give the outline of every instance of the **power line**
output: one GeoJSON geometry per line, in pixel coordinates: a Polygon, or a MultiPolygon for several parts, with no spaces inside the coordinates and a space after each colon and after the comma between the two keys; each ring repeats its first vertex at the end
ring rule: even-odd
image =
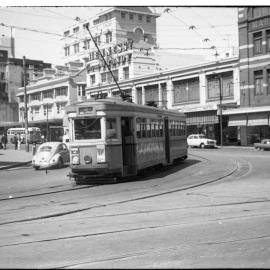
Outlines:
{"type": "Polygon", "coordinates": [[[54,33],[43,31],[42,31],[35,29],[23,27],[16,26],[4,24],[5,23],[0,23],[0,27],[1,26],[9,28],[12,28],[20,30],[25,30],[34,32],[39,33],[47,34],[52,35],[63,37],[64,36],[56,33],[54,33]]]}

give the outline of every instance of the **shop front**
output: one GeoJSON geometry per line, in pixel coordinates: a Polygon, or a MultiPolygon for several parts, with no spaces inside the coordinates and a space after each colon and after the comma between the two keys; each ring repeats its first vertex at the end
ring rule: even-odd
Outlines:
{"type": "Polygon", "coordinates": [[[266,138],[270,138],[270,134],[269,117],[270,112],[264,111],[266,112],[258,112],[254,113],[250,112],[229,115],[228,127],[232,128],[237,130],[237,134],[240,145],[249,146],[247,145],[252,145],[256,142],[260,142],[261,140],[266,138]]]}

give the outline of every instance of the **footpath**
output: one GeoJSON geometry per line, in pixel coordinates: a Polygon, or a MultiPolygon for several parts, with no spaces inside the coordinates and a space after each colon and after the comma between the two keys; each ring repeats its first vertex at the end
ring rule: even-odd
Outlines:
{"type": "Polygon", "coordinates": [[[26,151],[25,146],[26,145],[22,145],[20,150],[15,150],[14,145],[8,144],[6,149],[0,149],[0,170],[2,170],[17,167],[26,165],[31,164],[33,153],[32,145],[29,145],[29,152],[26,151]]]}

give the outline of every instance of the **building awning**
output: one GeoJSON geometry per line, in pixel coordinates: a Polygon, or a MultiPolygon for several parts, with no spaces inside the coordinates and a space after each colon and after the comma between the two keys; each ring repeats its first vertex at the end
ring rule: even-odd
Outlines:
{"type": "Polygon", "coordinates": [[[216,110],[214,111],[208,111],[190,112],[191,113],[186,112],[186,121],[187,125],[196,125],[211,124],[215,124],[219,123],[219,120],[217,115],[216,110]]]}
{"type": "Polygon", "coordinates": [[[247,116],[244,114],[241,114],[237,115],[230,115],[229,117],[228,126],[246,126],[247,124],[247,116]]]}
{"type": "Polygon", "coordinates": [[[269,125],[268,114],[266,113],[257,113],[255,114],[248,114],[248,126],[259,126],[263,125],[263,126],[267,125],[267,126],[269,125]]]}

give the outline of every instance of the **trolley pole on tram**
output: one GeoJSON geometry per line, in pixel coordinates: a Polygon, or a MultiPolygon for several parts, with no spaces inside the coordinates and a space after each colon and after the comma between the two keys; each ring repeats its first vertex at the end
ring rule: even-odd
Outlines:
{"type": "Polygon", "coordinates": [[[28,115],[27,100],[26,81],[26,59],[24,55],[23,57],[23,71],[24,87],[24,103],[25,115],[24,113],[25,121],[25,138],[26,148],[26,152],[29,152],[29,146],[28,129],[28,115]]]}

